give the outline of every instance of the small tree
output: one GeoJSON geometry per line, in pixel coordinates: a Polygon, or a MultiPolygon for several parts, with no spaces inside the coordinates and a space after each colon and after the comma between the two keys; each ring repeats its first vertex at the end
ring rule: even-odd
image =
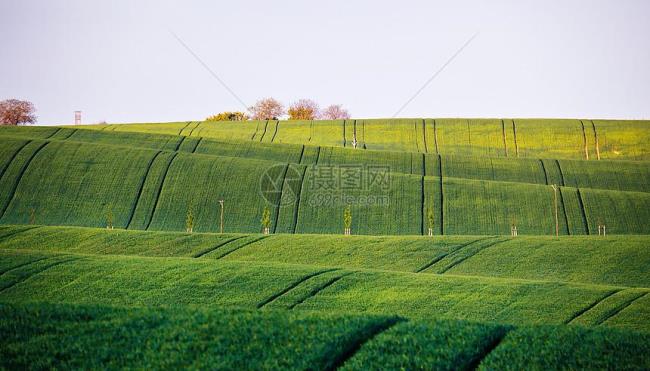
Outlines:
{"type": "Polygon", "coordinates": [[[344,211],[343,221],[344,225],[344,233],[345,235],[349,235],[351,234],[352,216],[350,205],[348,205],[344,211]]]}
{"type": "Polygon", "coordinates": [[[206,121],[245,121],[249,119],[249,116],[247,115],[243,112],[235,111],[237,112],[232,112],[226,111],[206,118],[206,121]]]}
{"type": "Polygon", "coordinates": [[[195,218],[193,212],[192,207],[190,206],[187,211],[186,218],[186,232],[188,233],[192,233],[195,222],[195,218]]]}
{"type": "Polygon", "coordinates": [[[435,219],[435,215],[434,211],[432,207],[429,207],[427,210],[428,231],[428,235],[433,237],[433,231],[435,219]]]}
{"type": "Polygon", "coordinates": [[[29,223],[30,225],[34,225],[36,221],[36,212],[34,208],[30,208],[29,211],[29,223]]]}
{"type": "Polygon", "coordinates": [[[109,230],[113,230],[114,226],[113,225],[113,221],[114,217],[113,215],[112,208],[109,208],[106,215],[106,228],[109,230]]]}
{"type": "Polygon", "coordinates": [[[319,109],[318,105],[315,101],[308,99],[301,99],[296,102],[292,104],[288,110],[289,118],[291,120],[312,120],[318,117],[319,113],[319,109]]]}
{"type": "Polygon", "coordinates": [[[35,109],[32,103],[28,101],[23,101],[15,99],[7,99],[9,100],[0,101],[0,125],[11,125],[32,124],[36,123],[35,109]]]}
{"type": "Polygon", "coordinates": [[[268,207],[265,207],[262,214],[261,223],[264,235],[265,234],[269,234],[271,223],[271,215],[270,211],[268,207]]]}
{"type": "Polygon", "coordinates": [[[284,114],[284,106],[278,101],[273,98],[266,98],[256,102],[254,106],[249,109],[253,114],[253,119],[260,120],[277,120],[280,116],[284,114]]]}
{"type": "Polygon", "coordinates": [[[332,120],[341,119],[349,119],[350,115],[348,111],[344,109],[341,105],[330,105],[321,112],[321,118],[326,119],[332,120]]]}

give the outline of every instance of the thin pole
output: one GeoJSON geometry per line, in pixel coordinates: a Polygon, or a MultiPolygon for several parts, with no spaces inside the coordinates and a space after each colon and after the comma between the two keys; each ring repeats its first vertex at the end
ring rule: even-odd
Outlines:
{"type": "Polygon", "coordinates": [[[224,215],[224,200],[219,200],[220,206],[221,206],[220,221],[220,233],[223,233],[223,229],[224,223],[223,225],[224,215]]]}
{"type": "Polygon", "coordinates": [[[557,194],[557,185],[553,184],[552,187],[554,191],[554,200],[555,220],[555,226],[556,236],[559,236],[559,226],[558,213],[557,194]]]}

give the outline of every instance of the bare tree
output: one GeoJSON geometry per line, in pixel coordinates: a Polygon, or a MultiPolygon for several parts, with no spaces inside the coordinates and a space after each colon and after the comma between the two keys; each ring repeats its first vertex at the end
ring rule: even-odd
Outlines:
{"type": "Polygon", "coordinates": [[[9,100],[0,101],[0,125],[11,125],[32,124],[36,123],[35,109],[33,104],[28,101],[22,101],[14,99],[7,99],[9,100]]]}
{"type": "Polygon", "coordinates": [[[349,119],[350,115],[348,111],[341,106],[343,105],[331,105],[322,111],[321,116],[324,119],[328,119],[332,120],[339,119],[349,119]]]}
{"type": "Polygon", "coordinates": [[[314,101],[309,99],[301,99],[296,102],[292,104],[288,110],[289,118],[291,120],[312,120],[318,117],[319,113],[319,108],[318,104],[314,101]]]}
{"type": "Polygon", "coordinates": [[[280,102],[273,98],[266,98],[256,102],[254,106],[249,109],[253,114],[253,119],[260,120],[277,120],[284,112],[284,106],[280,102]]]}

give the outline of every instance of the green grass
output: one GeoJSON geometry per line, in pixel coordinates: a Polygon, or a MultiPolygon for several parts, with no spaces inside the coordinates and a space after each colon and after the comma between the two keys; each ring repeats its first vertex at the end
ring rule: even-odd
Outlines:
{"type": "Polygon", "coordinates": [[[427,369],[448,370],[461,368],[500,369],[596,368],[609,369],[643,369],[648,367],[648,335],[621,332],[612,330],[592,330],[554,326],[513,328],[488,324],[454,321],[400,321],[393,317],[294,312],[171,308],[130,308],[106,306],[60,305],[38,303],[22,304],[0,304],[0,365],[5,368],[180,368],[259,369],[330,369],[340,366],[345,370],[376,369],[427,369]]]}
{"type": "MultiPolygon", "coordinates": [[[[532,157],[574,159],[585,159],[584,143],[587,138],[587,151],[591,159],[596,157],[595,138],[591,120],[559,119],[423,119],[409,119],[375,119],[371,120],[346,120],[345,125],[346,130],[344,138],[344,120],[330,121],[280,121],[274,143],[307,144],[325,146],[339,146],[350,145],[355,121],[357,126],[357,140],[368,149],[435,153],[435,143],[437,138],[439,152],[443,154],[470,154],[478,156],[494,156],[505,157],[507,148],[508,157],[517,157],[517,147],[520,157],[532,157]],[[585,128],[584,137],[581,122],[585,128]]],[[[648,135],[648,121],[621,121],[593,120],[598,136],[601,159],[649,160],[648,135]]],[[[275,122],[248,121],[244,122],[203,122],[194,131],[184,130],[183,135],[201,136],[226,140],[246,140],[269,141],[275,131],[275,122]],[[270,136],[263,135],[264,127],[270,132],[270,136]]],[[[151,133],[178,134],[188,123],[153,123],[147,124],[85,126],[90,129],[125,131],[144,131],[151,133]]]]}
{"type": "MultiPolygon", "coordinates": [[[[68,254],[2,249],[0,253],[4,273],[0,278],[0,300],[14,303],[40,301],[87,304],[146,306],[175,305],[218,306],[245,308],[260,308],[276,300],[295,289],[295,303],[287,304],[297,310],[399,315],[409,318],[436,318],[459,319],[517,324],[564,323],[578,316],[588,307],[610,294],[616,288],[605,286],[551,282],[406,273],[366,270],[350,271],[340,270],[341,277],[331,285],[321,282],[311,285],[311,280],[330,270],[315,267],[274,263],[244,262],[206,259],[174,258],[154,258],[68,254]]],[[[625,326],[636,328],[648,319],[644,314],[625,326]]]]}
{"type": "Polygon", "coordinates": [[[649,288],[650,282],[646,269],[650,261],[650,252],[647,248],[650,238],[645,236],[571,237],[527,237],[507,238],[456,236],[434,237],[299,235],[272,235],[262,239],[263,235],[218,234],[127,231],[72,227],[22,226],[2,226],[0,230],[0,249],[26,249],[44,252],[146,256],[153,257],[191,257],[200,256],[204,259],[216,259],[226,254],[224,260],[305,265],[326,268],[367,269],[408,272],[441,273],[456,275],[556,281],[649,288]]]}

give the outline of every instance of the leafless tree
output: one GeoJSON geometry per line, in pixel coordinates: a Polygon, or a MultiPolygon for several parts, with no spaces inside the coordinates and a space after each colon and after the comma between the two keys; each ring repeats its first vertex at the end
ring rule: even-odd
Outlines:
{"type": "Polygon", "coordinates": [[[252,118],[258,120],[277,120],[284,112],[284,106],[280,102],[273,98],[266,98],[256,102],[256,103],[253,107],[249,108],[253,115],[252,118]]]}
{"type": "Polygon", "coordinates": [[[35,109],[32,103],[28,101],[24,101],[13,99],[7,99],[9,100],[0,101],[0,125],[11,125],[32,124],[36,123],[35,109]]]}
{"type": "Polygon", "coordinates": [[[309,99],[301,99],[296,102],[292,104],[288,110],[289,118],[291,120],[313,120],[319,116],[319,108],[318,104],[314,101],[309,99]]]}
{"type": "Polygon", "coordinates": [[[331,105],[324,109],[321,113],[321,117],[324,119],[328,119],[332,120],[339,119],[349,119],[350,115],[348,111],[341,106],[343,105],[331,105]]]}

